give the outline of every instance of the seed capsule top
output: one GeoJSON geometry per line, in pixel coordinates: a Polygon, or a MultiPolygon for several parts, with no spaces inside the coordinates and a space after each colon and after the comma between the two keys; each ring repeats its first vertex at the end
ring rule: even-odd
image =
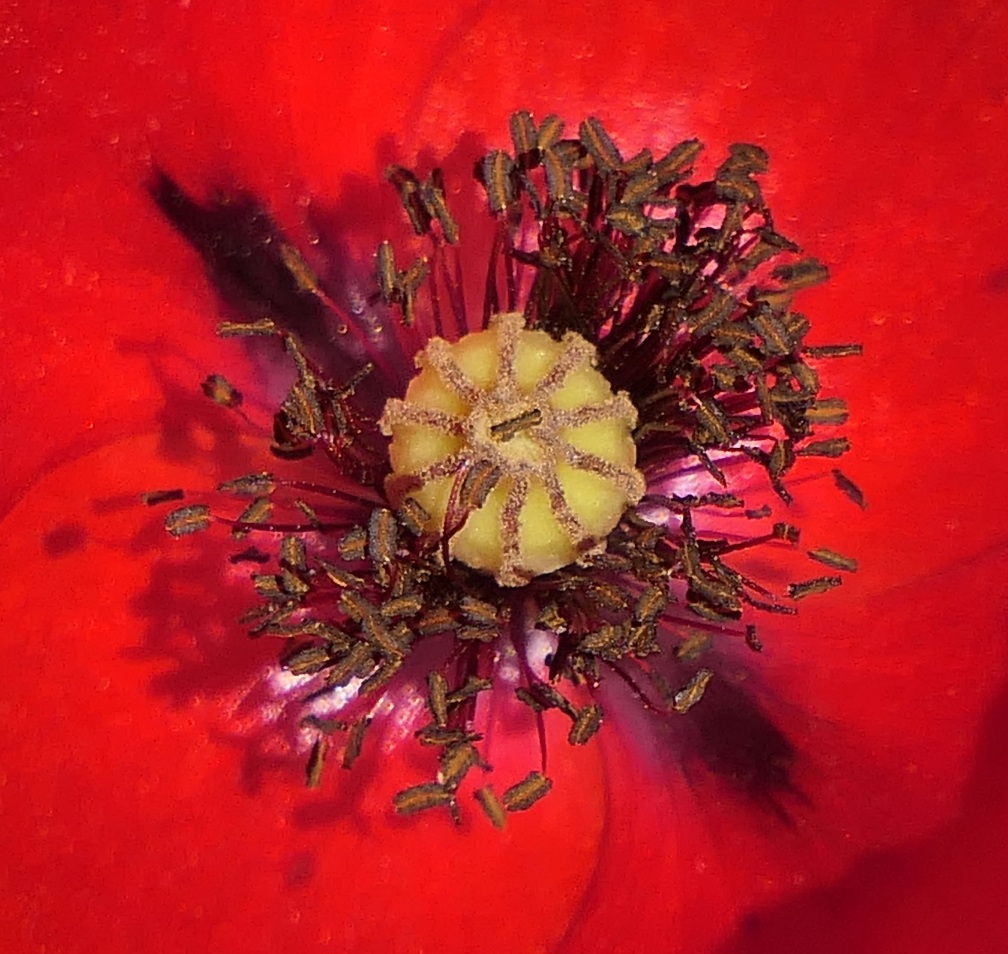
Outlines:
{"type": "Polygon", "coordinates": [[[450,557],[493,576],[504,586],[518,586],[600,550],[626,508],[638,502],[646,489],[643,477],[636,469],[636,448],[631,436],[638,416],[625,392],[614,394],[606,378],[595,368],[596,348],[581,336],[569,331],[559,342],[542,331],[525,329],[521,313],[496,315],[487,330],[470,334],[453,344],[435,337],[415,359],[420,373],[411,381],[404,398],[387,402],[379,425],[390,438],[391,473],[385,485],[396,506],[411,496],[430,514],[425,530],[447,540],[450,557]]]}

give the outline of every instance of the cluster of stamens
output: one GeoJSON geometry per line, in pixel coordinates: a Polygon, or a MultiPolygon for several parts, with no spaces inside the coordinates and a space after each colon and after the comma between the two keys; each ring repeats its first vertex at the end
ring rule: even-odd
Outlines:
{"type": "MultiPolygon", "coordinates": [[[[494,825],[547,793],[544,715],[553,710],[570,719],[570,744],[585,744],[604,718],[595,692],[611,674],[652,711],[687,714],[700,702],[716,670],[700,661],[712,644],[741,640],[750,651],[762,651],[752,612],[793,614],[795,601],[840,585],[838,572],[797,581],[781,596],[732,565],[735,554],[756,546],[797,546],[799,529],[773,516],[770,504],[747,509],[735,475],[755,462],[782,503],[792,500],[784,479],[802,457],[839,458],[849,444],[821,432],[847,420],[843,401],[821,396],[816,360],[860,354],[855,344],[806,345],[809,321],[790,306],[795,292],[825,279],[825,268],[776,231],[755,177],[767,168],[760,148],[737,144],[709,182],[688,182],[701,144],[684,141],[656,160],[647,149],[625,160],[597,119],[582,122],[577,138],[564,138],[561,121],[519,112],[510,123],[514,152],[492,149],[478,166],[496,233],[481,319],[467,318],[455,245],[461,235],[448,207],[440,169],[423,179],[398,166],[388,171],[417,235],[429,243],[431,254],[400,270],[388,241],[379,246],[374,308],[388,307],[426,344],[413,356],[419,371],[402,398],[374,369],[401,342],[392,326],[365,366],[339,383],[323,373],[285,321],[310,315],[356,328],[305,261],[283,238],[248,244],[263,255],[263,288],[248,287],[249,301],[277,301],[278,273],[288,280],[288,316],[254,308],[248,322],[225,323],[222,334],[278,337],[298,375],[271,423],[272,453],[286,461],[319,452],[332,467],[331,485],[256,473],[219,487],[220,494],[253,497],[243,512],[229,517],[200,502],[169,513],[167,529],[177,537],[224,522],[239,539],[255,532],[277,540],[276,566],[252,576],[261,601],[244,619],[253,634],[284,639],[283,668],[305,680],[309,706],[344,691],[337,715],[309,714],[300,725],[313,739],[308,783],[319,785],[323,760],[337,733],[346,733],[342,764],[356,761],[367,728],[421,641],[450,639],[444,658],[426,673],[428,722],[413,734],[439,752],[432,779],[398,793],[394,807],[405,814],[446,805],[455,814],[459,789],[470,770],[489,771],[475,714],[478,695],[496,689],[496,667],[507,654],[521,663],[516,699],[534,714],[542,743],[542,765],[499,796],[486,784],[473,793],[494,825]],[[555,646],[546,659],[530,659],[531,637],[547,630],[555,646]],[[358,393],[377,386],[381,418],[362,412],[358,393]]],[[[209,236],[220,234],[222,210],[203,212],[173,192],[163,204],[191,235],[201,213],[209,236]]],[[[857,569],[850,557],[819,547],[807,556],[834,572],[857,569]]],[[[216,403],[235,408],[241,397],[217,374],[203,388],[216,403]]],[[[835,486],[859,507],[865,500],[851,479],[834,468],[835,486]]],[[[233,558],[262,564],[271,558],[253,546],[233,558]]],[[[150,503],[182,499],[181,490],[150,495],[150,503]]],[[[240,279],[255,273],[243,260],[240,279]]]]}

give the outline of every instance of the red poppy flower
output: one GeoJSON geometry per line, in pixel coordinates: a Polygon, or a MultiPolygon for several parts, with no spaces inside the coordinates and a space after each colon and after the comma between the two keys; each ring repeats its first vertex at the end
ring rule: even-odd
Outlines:
{"type": "MultiPolygon", "coordinates": [[[[1005,14],[991,5],[929,13],[873,4],[830,20],[795,3],[730,13],[708,4],[673,10],[577,3],[534,10],[496,3],[451,10],[258,4],[236,16],[184,3],[172,8],[89,9],[68,22],[43,9],[7,17],[0,103],[0,208],[6,241],[0,255],[4,466],[2,486],[5,648],[0,921],[4,950],[470,951],[718,950],[738,954],[774,950],[999,950],[1008,938],[1003,910],[1008,794],[998,741],[1005,724],[1005,461],[996,400],[1006,281],[1001,145],[1008,130],[1005,14]],[[195,254],[164,220],[146,192],[154,162],[197,197],[234,186],[259,197],[292,235],[310,246],[317,208],[348,263],[348,282],[399,216],[375,184],[385,163],[470,152],[469,142],[503,145],[508,115],[517,108],[601,118],[627,150],[699,136],[715,158],[734,140],[764,144],[773,159],[766,185],[780,228],[830,265],[833,281],[802,299],[821,340],[863,340],[865,359],[828,367],[829,382],[851,398],[855,449],[847,466],[871,504],[863,516],[823,481],[805,483],[795,507],[811,542],[858,555],[862,572],[776,631],[766,654],[745,666],[747,697],[781,734],[753,739],[756,719],[726,725],[716,708],[696,750],[617,724],[590,750],[551,747],[552,796],[502,832],[438,818],[395,819],[390,795],[416,779],[407,756],[371,754],[320,793],[299,788],[297,767],[273,740],[269,688],[259,676],[274,647],[247,641],[233,621],[247,605],[245,585],[221,546],[172,547],[136,493],[156,486],[205,486],[260,466],[259,453],[197,389],[208,372],[224,372],[251,400],[275,398],[268,367],[213,336],[223,306],[195,254]],[[791,789],[761,804],[758,768],[737,755],[775,745],[793,753],[791,789]],[[757,773],[730,778],[716,763],[757,773]]],[[[515,738],[515,761],[535,740],[515,738]]]]}

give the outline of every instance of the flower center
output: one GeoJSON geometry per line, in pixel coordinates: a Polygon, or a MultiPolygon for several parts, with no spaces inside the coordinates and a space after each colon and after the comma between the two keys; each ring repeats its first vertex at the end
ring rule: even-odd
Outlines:
{"type": "Polygon", "coordinates": [[[636,467],[636,448],[631,435],[638,415],[625,392],[614,394],[606,378],[595,368],[596,350],[587,340],[570,331],[558,342],[542,331],[525,329],[521,313],[498,314],[487,330],[469,334],[454,344],[435,337],[415,359],[420,372],[410,383],[404,399],[387,402],[379,425],[390,439],[391,472],[385,487],[396,506],[411,498],[427,512],[426,530],[447,541],[450,556],[469,566],[493,575],[502,586],[517,586],[605,548],[605,540],[628,505],[636,504],[644,493],[645,481],[636,467]]]}

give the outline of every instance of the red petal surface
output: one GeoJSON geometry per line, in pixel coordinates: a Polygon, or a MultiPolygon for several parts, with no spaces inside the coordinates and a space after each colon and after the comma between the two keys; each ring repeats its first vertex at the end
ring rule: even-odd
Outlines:
{"type": "MultiPolygon", "coordinates": [[[[996,4],[960,4],[954,9],[859,3],[831,16],[789,1],[728,12],[717,5],[475,4],[465,8],[307,3],[249,4],[239,15],[194,3],[93,5],[71,17],[40,4],[5,14],[0,106],[0,319],[3,463],[0,497],[5,662],[0,680],[0,947],[6,951],[591,951],[1002,951],[1008,940],[1002,897],[1008,884],[1008,778],[997,742],[1008,724],[1005,679],[1006,462],[1000,397],[1008,288],[1003,142],[1008,141],[1008,18],[996,4]],[[767,187],[780,229],[831,264],[834,280],[800,302],[816,320],[816,341],[863,340],[865,360],[829,366],[827,380],[852,400],[854,452],[843,465],[871,501],[864,516],[822,480],[801,484],[796,514],[809,543],[856,555],[864,568],[838,592],[804,606],[797,624],[767,626],[763,658],[738,658],[731,677],[744,682],[798,750],[789,825],[745,799],[727,780],[685,770],[677,754],[631,738],[618,718],[586,752],[551,746],[554,793],[500,836],[473,813],[460,833],[443,819],[390,819],[390,793],[418,777],[408,758],[371,756],[315,794],[300,789],[299,769],[273,742],[260,673],[273,647],[249,643],[231,622],[247,603],[247,587],[211,542],[173,544],[134,499],[143,488],[206,485],[258,465],[257,449],[197,393],[206,373],[223,371],[251,397],[261,388],[253,362],[212,335],[220,306],[195,254],[170,229],[144,192],[153,160],[199,195],[224,182],[254,190],[299,234],[307,201],[333,204],[352,253],[366,261],[375,236],[402,228],[372,197],[384,163],[451,152],[463,132],[504,146],[507,115],[516,108],[602,118],[626,152],[699,134],[716,160],[729,141],[757,141],[772,153],[767,187]]],[[[498,769],[521,765],[521,752],[502,751],[498,769]]]]}

